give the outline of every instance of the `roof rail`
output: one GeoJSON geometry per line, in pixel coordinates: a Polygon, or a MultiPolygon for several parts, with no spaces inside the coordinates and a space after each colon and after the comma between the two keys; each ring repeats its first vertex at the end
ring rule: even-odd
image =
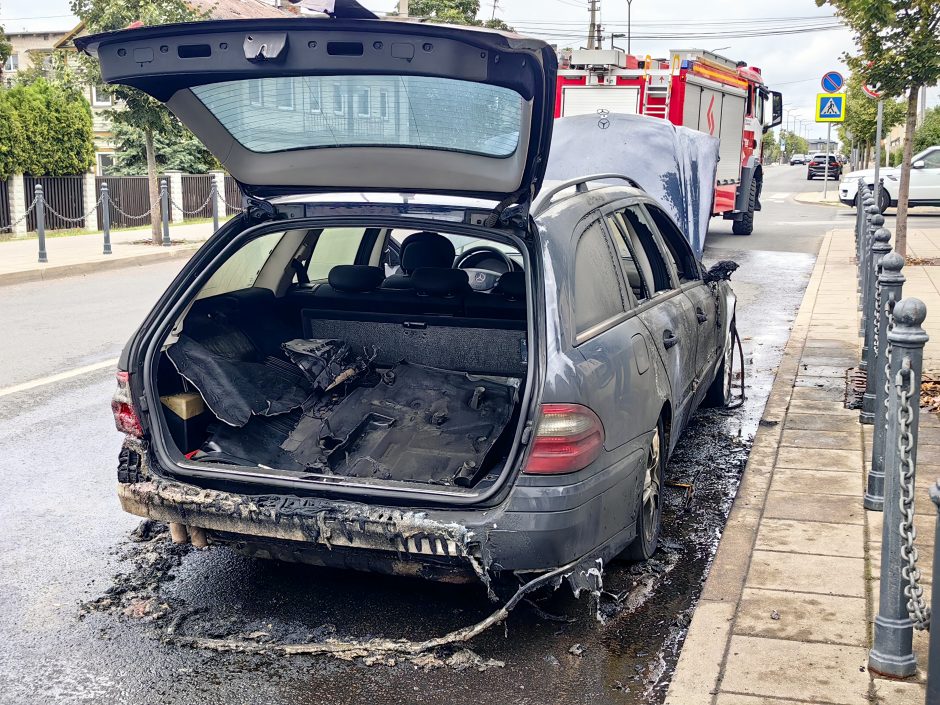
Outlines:
{"type": "Polygon", "coordinates": [[[538,195],[531,209],[531,214],[535,216],[549,205],[557,194],[569,188],[574,187],[577,193],[583,193],[588,191],[587,185],[589,182],[610,179],[618,179],[626,182],[631,186],[640,190],[644,190],[642,186],[634,179],[625,175],[613,173],[603,173],[579,177],[565,181],[538,195]]]}

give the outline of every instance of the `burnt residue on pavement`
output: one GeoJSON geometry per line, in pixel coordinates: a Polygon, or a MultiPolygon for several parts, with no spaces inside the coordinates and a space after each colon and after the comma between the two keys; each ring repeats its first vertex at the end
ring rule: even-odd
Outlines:
{"type": "Polygon", "coordinates": [[[137,521],[120,513],[114,499],[114,463],[119,445],[106,403],[112,382],[104,378],[74,381],[51,392],[4,399],[0,411],[18,430],[0,431],[0,451],[8,483],[2,501],[17,498],[0,517],[0,529],[8,540],[0,582],[6,598],[0,609],[0,702],[253,703],[632,703],[661,702],[709,563],[712,558],[814,258],[807,255],[726,250],[705,255],[713,260],[734,259],[742,265],[731,279],[739,296],[738,325],[745,346],[747,400],[740,409],[699,411],[669,463],[664,535],[659,553],[647,563],[612,562],[604,569],[604,588],[598,599],[572,597],[569,589],[545,587],[525,597],[505,620],[458,647],[433,652],[427,663],[267,654],[218,652],[184,646],[185,638],[236,639],[254,643],[313,643],[336,639],[429,639],[483,620],[495,610],[483,584],[449,585],[406,578],[369,575],[247,558],[224,548],[186,549],[172,545],[157,526],[147,524],[128,540],[137,521]]]}

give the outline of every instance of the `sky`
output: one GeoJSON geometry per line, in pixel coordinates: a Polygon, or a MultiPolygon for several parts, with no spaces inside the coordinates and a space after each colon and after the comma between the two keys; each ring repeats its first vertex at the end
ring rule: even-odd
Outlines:
{"type": "MultiPolygon", "coordinates": [[[[789,28],[837,25],[830,7],[818,8],[813,0],[708,0],[631,0],[632,54],[665,57],[670,49],[705,48],[760,68],[769,87],[782,92],[791,126],[797,118],[805,119],[806,137],[825,137],[826,127],[810,122],[815,106],[815,94],[821,92],[820,81],[825,71],[834,70],[847,74],[841,55],[854,49],[851,33],[843,27],[830,30],[743,38],[715,37],[640,39],[641,34],[723,34],[733,30],[789,28]]],[[[523,34],[531,34],[565,47],[585,47],[589,16],[587,0],[498,0],[495,14],[523,34]]],[[[67,30],[77,21],[69,12],[69,0],[0,0],[0,22],[8,32],[26,29],[67,30]]],[[[610,32],[626,33],[628,4],[626,0],[600,0],[600,15],[608,46],[610,32]]],[[[385,12],[395,9],[398,0],[359,0],[372,11],[385,12]]],[[[481,17],[488,18],[493,14],[493,0],[481,0],[481,17]]],[[[928,90],[928,108],[940,103],[940,89],[928,90]]],[[[616,38],[617,46],[626,47],[626,38],[616,38]]]]}

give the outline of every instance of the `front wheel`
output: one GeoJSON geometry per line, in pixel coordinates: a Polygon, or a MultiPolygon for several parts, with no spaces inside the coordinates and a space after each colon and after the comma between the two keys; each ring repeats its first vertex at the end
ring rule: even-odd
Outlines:
{"type": "Polygon", "coordinates": [[[736,319],[732,318],[730,330],[730,339],[728,348],[719,364],[715,377],[707,390],[701,406],[711,408],[728,406],[732,399],[733,351],[736,319]]]}
{"type": "Polygon", "coordinates": [[[662,518],[662,490],[664,482],[664,455],[662,448],[664,434],[662,420],[658,421],[649,446],[639,498],[639,505],[636,523],[636,538],[623,554],[630,560],[648,560],[657,550],[661,530],[662,518]]]}

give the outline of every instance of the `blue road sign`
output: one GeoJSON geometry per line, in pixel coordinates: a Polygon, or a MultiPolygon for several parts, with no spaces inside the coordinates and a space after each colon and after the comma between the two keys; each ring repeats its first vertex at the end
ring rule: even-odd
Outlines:
{"type": "Polygon", "coordinates": [[[823,75],[821,83],[823,90],[827,93],[834,93],[840,90],[844,84],[844,78],[838,71],[830,71],[823,75]]]}
{"type": "Polygon", "coordinates": [[[841,93],[834,94],[817,94],[815,122],[843,122],[845,118],[845,95],[841,93]]]}

